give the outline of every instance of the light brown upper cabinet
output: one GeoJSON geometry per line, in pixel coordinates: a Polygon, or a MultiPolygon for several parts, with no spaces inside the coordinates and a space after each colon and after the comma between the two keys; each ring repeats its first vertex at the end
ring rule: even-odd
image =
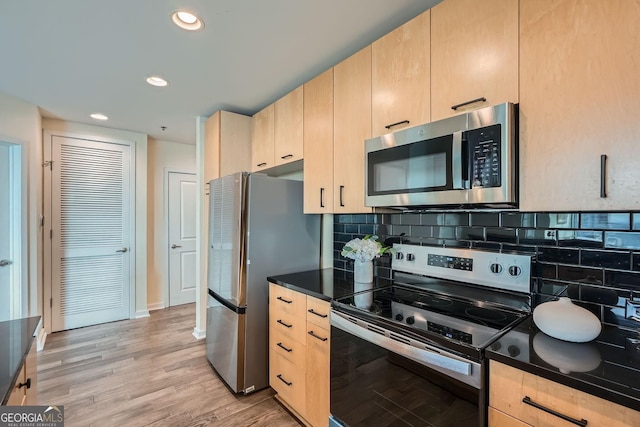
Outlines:
{"type": "Polygon", "coordinates": [[[303,153],[303,105],[304,93],[303,86],[300,86],[275,102],[275,162],[276,166],[302,159],[303,153]]]}
{"type": "Polygon", "coordinates": [[[270,168],[275,166],[275,134],[274,132],[275,104],[271,104],[258,112],[253,116],[251,140],[252,154],[251,158],[252,164],[251,171],[259,171],[265,169],[270,168]]]}
{"type": "MultiPolygon", "coordinates": [[[[477,108],[508,102],[518,103],[518,0],[445,0],[431,9],[431,120],[435,121],[477,108]]],[[[539,3],[535,0],[521,3],[539,3]]]]}
{"type": "Polygon", "coordinates": [[[334,185],[334,201],[333,212],[338,213],[364,213],[373,211],[365,206],[364,167],[365,160],[364,141],[371,138],[371,46],[368,46],[335,66],[334,71],[334,185]]]}
{"type": "Polygon", "coordinates": [[[333,67],[308,82],[304,86],[304,156],[305,160],[303,173],[304,177],[304,213],[333,213],[333,149],[334,141],[333,112],[334,90],[333,67]]]}
{"type": "Polygon", "coordinates": [[[640,108],[640,57],[637,53],[640,45],[640,2],[625,0],[598,1],[594,0],[538,0],[521,2],[521,20],[520,187],[520,210],[634,210],[640,208],[640,168],[638,163],[640,126],[638,115],[640,108]],[[607,155],[604,166],[602,171],[602,155],[607,155]]]}
{"type": "Polygon", "coordinates": [[[372,43],[372,136],[378,136],[404,128],[430,122],[430,9],[372,43]]]}
{"type": "Polygon", "coordinates": [[[252,117],[220,110],[207,119],[205,123],[205,138],[204,151],[205,155],[204,176],[204,181],[208,182],[222,176],[251,169],[251,129],[252,117]]]}

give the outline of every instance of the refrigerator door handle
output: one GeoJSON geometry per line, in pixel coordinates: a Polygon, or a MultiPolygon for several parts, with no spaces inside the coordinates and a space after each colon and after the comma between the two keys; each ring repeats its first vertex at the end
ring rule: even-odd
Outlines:
{"type": "Polygon", "coordinates": [[[239,307],[234,305],[210,289],[208,289],[208,294],[221,304],[227,308],[239,314],[245,314],[246,310],[246,307],[239,307]]]}

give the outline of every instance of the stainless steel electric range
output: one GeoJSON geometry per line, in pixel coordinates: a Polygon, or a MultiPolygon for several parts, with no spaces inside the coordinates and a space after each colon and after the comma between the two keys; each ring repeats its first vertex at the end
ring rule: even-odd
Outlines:
{"type": "MultiPolygon", "coordinates": [[[[396,244],[392,264],[393,284],[388,287],[367,290],[333,301],[331,317],[331,370],[330,387],[332,424],[348,426],[466,426],[486,424],[487,362],[484,357],[485,349],[530,314],[531,276],[531,256],[465,249],[443,248],[396,244]]],[[[516,357],[528,348],[527,343],[513,342],[508,350],[516,357]]]]}

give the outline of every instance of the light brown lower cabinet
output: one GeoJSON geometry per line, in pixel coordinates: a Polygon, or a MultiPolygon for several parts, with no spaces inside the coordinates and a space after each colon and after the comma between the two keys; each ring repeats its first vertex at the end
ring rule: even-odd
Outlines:
{"type": "Polygon", "coordinates": [[[30,350],[17,378],[12,391],[7,401],[7,406],[37,405],[37,346],[36,341],[34,338],[30,350]]]}
{"type": "Polygon", "coordinates": [[[277,398],[287,407],[307,426],[324,426],[328,425],[329,409],[329,382],[330,332],[329,317],[330,303],[270,283],[269,327],[270,357],[270,385],[277,393],[277,398]],[[304,302],[304,312],[300,309],[304,302]]]}
{"type": "Polygon", "coordinates": [[[611,427],[636,426],[640,425],[640,412],[572,388],[523,371],[492,360],[490,362],[489,406],[488,427],[508,427],[517,426],[556,427],[581,425],[611,427]]]}

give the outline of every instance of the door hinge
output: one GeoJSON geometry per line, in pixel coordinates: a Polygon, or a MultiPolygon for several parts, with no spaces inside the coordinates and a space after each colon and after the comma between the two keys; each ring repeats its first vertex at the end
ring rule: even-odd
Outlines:
{"type": "Polygon", "coordinates": [[[54,230],[50,229],[50,240],[52,240],[53,236],[53,231],[54,230]]]}
{"type": "Polygon", "coordinates": [[[45,160],[42,166],[45,167],[49,167],[51,171],[52,169],[53,161],[51,160],[47,160],[46,162],[45,160]]]}
{"type": "Polygon", "coordinates": [[[50,308],[52,308],[52,304],[53,300],[54,299],[50,298],[50,308]]]}

